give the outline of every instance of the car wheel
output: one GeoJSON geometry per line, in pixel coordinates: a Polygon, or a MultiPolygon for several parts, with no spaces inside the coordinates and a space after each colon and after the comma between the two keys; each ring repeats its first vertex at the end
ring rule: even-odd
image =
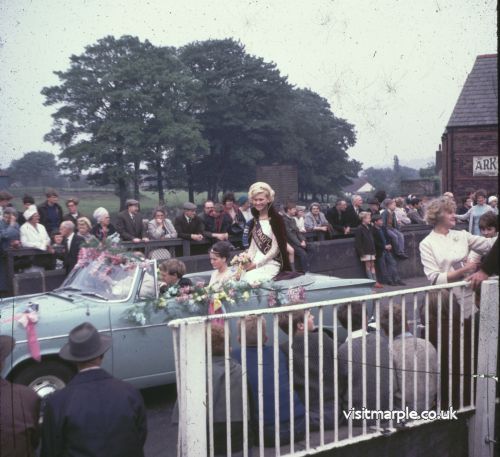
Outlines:
{"type": "Polygon", "coordinates": [[[76,373],[68,366],[59,361],[50,360],[37,364],[33,364],[24,368],[13,377],[13,382],[25,385],[31,388],[42,398],[64,388],[74,375],[76,373]]]}

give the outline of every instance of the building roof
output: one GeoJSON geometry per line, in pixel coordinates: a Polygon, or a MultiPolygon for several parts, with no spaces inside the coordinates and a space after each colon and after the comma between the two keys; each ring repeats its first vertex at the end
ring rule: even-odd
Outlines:
{"type": "Polygon", "coordinates": [[[473,67],[466,80],[451,116],[449,121],[447,127],[455,127],[485,125],[498,125],[498,81],[497,54],[492,55],[481,55],[477,57],[473,67]]]}
{"type": "Polygon", "coordinates": [[[374,190],[374,187],[365,179],[360,177],[352,179],[352,183],[346,186],[342,189],[345,194],[349,194],[364,193],[370,192],[374,190]]]}

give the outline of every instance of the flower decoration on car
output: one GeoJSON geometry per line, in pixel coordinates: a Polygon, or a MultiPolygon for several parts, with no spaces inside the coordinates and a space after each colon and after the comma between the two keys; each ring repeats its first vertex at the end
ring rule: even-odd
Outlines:
{"type": "Polygon", "coordinates": [[[260,303],[264,294],[267,293],[268,301],[268,306],[283,306],[305,302],[305,291],[302,286],[289,288],[283,288],[273,281],[248,283],[249,282],[232,280],[225,283],[221,287],[214,288],[199,282],[192,286],[183,286],[173,285],[165,290],[158,299],[135,304],[125,312],[125,318],[133,324],[144,325],[149,323],[152,315],[161,312],[165,314],[165,322],[173,319],[199,315],[205,315],[218,314],[232,311],[248,301],[253,297],[260,303]]]}

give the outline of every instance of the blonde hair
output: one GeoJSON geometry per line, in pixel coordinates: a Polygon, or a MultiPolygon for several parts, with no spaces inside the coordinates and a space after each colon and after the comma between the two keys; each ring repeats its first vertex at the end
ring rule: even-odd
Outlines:
{"type": "Polygon", "coordinates": [[[258,194],[263,193],[268,197],[271,203],[274,201],[275,196],[275,192],[271,187],[270,185],[264,182],[257,182],[253,184],[252,184],[249,189],[248,194],[249,199],[251,199],[258,194]]]}
{"type": "Polygon", "coordinates": [[[441,221],[442,215],[444,212],[451,213],[455,213],[456,209],[456,205],[453,200],[448,197],[441,197],[433,200],[429,203],[426,209],[426,213],[425,218],[428,224],[435,226],[441,221]]]}
{"type": "Polygon", "coordinates": [[[87,225],[90,230],[92,227],[92,225],[90,221],[87,217],[82,217],[84,216],[77,218],[77,225],[80,224],[80,225],[83,224],[87,225]]]}
{"type": "Polygon", "coordinates": [[[359,214],[359,219],[362,221],[365,217],[370,216],[371,218],[371,213],[366,211],[361,211],[359,214]]]}

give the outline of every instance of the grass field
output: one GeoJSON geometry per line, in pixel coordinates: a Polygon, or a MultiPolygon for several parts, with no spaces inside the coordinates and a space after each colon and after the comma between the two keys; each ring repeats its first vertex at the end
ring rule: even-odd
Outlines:
{"type": "MultiPolygon", "coordinates": [[[[64,212],[66,212],[65,201],[67,198],[76,197],[80,199],[79,211],[86,216],[92,216],[93,212],[96,208],[101,206],[107,209],[112,216],[119,212],[119,199],[111,190],[103,189],[58,189],[59,195],[59,202],[62,207],[64,212]]],[[[15,197],[12,202],[16,209],[20,210],[23,208],[22,203],[22,198],[25,193],[34,197],[36,204],[40,204],[45,201],[45,192],[44,188],[38,187],[28,188],[8,189],[15,197]]],[[[171,211],[171,215],[174,214],[176,209],[181,207],[183,203],[187,201],[188,197],[188,192],[183,190],[173,190],[166,193],[166,205],[171,211]]],[[[150,217],[153,210],[158,204],[158,195],[156,192],[142,191],[140,199],[141,211],[145,217],[150,217]]],[[[201,206],[206,199],[207,193],[203,193],[195,194],[195,203],[201,206]]],[[[244,193],[236,193],[237,198],[244,193]]]]}

